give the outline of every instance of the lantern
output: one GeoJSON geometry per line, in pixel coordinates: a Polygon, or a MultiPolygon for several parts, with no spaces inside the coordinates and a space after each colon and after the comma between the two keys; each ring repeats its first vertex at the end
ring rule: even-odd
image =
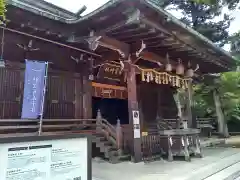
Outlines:
{"type": "Polygon", "coordinates": [[[184,66],[182,64],[181,59],[178,59],[178,64],[176,68],[176,74],[181,75],[185,74],[184,73],[184,66]]]}
{"type": "Polygon", "coordinates": [[[199,67],[198,63],[195,69],[192,69],[190,62],[188,64],[188,69],[186,73],[186,76],[189,77],[193,77],[195,72],[196,71],[200,68],[199,67]]]}
{"type": "Polygon", "coordinates": [[[169,61],[169,55],[167,53],[166,57],[167,63],[165,67],[165,71],[167,72],[171,72],[172,70],[172,66],[169,61]]]}

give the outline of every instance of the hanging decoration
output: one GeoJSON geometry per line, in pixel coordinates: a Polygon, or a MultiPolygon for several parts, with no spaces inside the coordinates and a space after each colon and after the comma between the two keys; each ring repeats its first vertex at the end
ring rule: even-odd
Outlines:
{"type": "MultiPolygon", "coordinates": [[[[170,74],[167,72],[159,72],[153,69],[146,69],[142,68],[137,65],[131,65],[139,69],[141,77],[141,80],[145,82],[154,82],[158,84],[168,84],[174,87],[185,89],[188,87],[188,85],[187,87],[188,81],[192,78],[184,78],[178,75],[174,75],[170,74]]],[[[113,61],[110,62],[112,63],[104,63],[98,66],[101,69],[105,69],[102,67],[112,67],[112,69],[110,68],[104,70],[106,70],[110,73],[112,74],[113,73],[118,76],[122,74],[117,74],[120,72],[118,68],[122,69],[121,68],[121,65],[117,64],[113,61]]],[[[98,76],[100,75],[99,73],[98,76]]]]}
{"type": "Polygon", "coordinates": [[[165,71],[167,72],[171,72],[172,70],[172,65],[170,64],[168,52],[166,56],[167,63],[165,67],[165,71]]]}
{"type": "Polygon", "coordinates": [[[183,78],[177,75],[173,75],[169,74],[166,72],[158,72],[154,70],[150,69],[141,69],[141,80],[145,82],[154,82],[158,84],[168,84],[174,87],[183,88],[181,89],[186,89],[187,87],[188,82],[190,79],[183,78]]]}
{"type": "Polygon", "coordinates": [[[192,67],[190,62],[188,62],[188,69],[186,73],[186,76],[191,78],[192,77],[194,76],[195,70],[196,72],[199,68],[199,65],[197,64],[195,69],[192,69],[192,67]]]}
{"type": "Polygon", "coordinates": [[[179,75],[183,75],[184,73],[184,67],[182,63],[181,59],[178,59],[178,64],[176,68],[176,74],[179,75]]]}

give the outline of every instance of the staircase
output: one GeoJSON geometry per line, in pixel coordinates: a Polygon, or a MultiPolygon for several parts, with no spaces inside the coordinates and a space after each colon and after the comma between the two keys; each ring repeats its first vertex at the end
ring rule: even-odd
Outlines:
{"type": "Polygon", "coordinates": [[[104,157],[105,160],[106,158],[109,162],[114,163],[118,163],[119,161],[119,155],[117,147],[112,143],[106,139],[104,135],[102,134],[95,134],[92,141],[95,143],[97,148],[99,148],[100,152],[103,153],[104,157]]]}
{"type": "Polygon", "coordinates": [[[110,124],[107,120],[102,118],[100,110],[99,109],[97,116],[96,129],[96,133],[93,137],[93,142],[97,143],[96,144],[96,148],[97,146],[103,154],[105,159],[109,159],[107,160],[112,163],[117,163],[123,160],[130,159],[130,155],[125,152],[123,148],[123,136],[122,134],[120,120],[117,121],[117,123],[116,127],[110,124]]]}

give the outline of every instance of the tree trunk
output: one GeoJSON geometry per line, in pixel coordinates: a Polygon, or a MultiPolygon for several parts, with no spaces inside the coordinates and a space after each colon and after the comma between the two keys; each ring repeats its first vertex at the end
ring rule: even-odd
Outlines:
{"type": "Polygon", "coordinates": [[[213,93],[213,100],[214,98],[215,107],[218,123],[218,132],[221,137],[229,137],[228,128],[224,118],[224,115],[221,107],[221,103],[220,98],[216,90],[214,90],[213,93]]]}

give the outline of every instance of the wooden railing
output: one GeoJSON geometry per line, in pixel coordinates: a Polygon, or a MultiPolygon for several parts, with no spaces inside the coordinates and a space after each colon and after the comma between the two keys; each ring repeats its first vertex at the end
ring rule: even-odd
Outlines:
{"type": "MultiPolygon", "coordinates": [[[[41,135],[64,134],[89,134],[94,135],[101,134],[109,141],[121,151],[123,147],[123,138],[121,125],[119,120],[116,126],[111,125],[106,119],[102,118],[99,113],[99,116],[95,119],[43,119],[42,124],[42,130],[41,135]]],[[[6,137],[25,136],[34,136],[39,135],[39,120],[35,120],[13,119],[0,119],[0,138],[6,137]]]]}
{"type": "Polygon", "coordinates": [[[160,140],[161,140],[160,135],[156,134],[149,134],[146,136],[142,136],[141,140],[142,142],[142,154],[143,160],[144,162],[148,162],[160,159],[162,154],[162,150],[160,140]]]}
{"type": "MultiPolygon", "coordinates": [[[[96,119],[44,119],[42,125],[42,134],[46,135],[51,134],[59,134],[70,133],[79,132],[77,133],[87,134],[91,132],[95,129],[96,129],[96,119]]],[[[13,119],[1,119],[0,122],[0,137],[10,136],[33,135],[38,135],[39,125],[39,120],[35,120],[13,119]]]]}
{"type": "Polygon", "coordinates": [[[203,125],[207,125],[205,126],[209,125],[207,126],[212,126],[214,119],[212,118],[197,118],[197,127],[200,128],[202,124],[203,125]]]}
{"type": "Polygon", "coordinates": [[[214,126],[213,127],[214,123],[214,119],[212,118],[197,118],[197,128],[201,130],[201,134],[204,136],[212,137],[210,136],[212,136],[212,132],[215,130],[216,130],[214,126]]]}
{"type": "Polygon", "coordinates": [[[174,119],[163,119],[163,120],[170,128],[168,129],[176,129],[178,125],[177,126],[178,120],[176,118],[174,119]]]}
{"type": "Polygon", "coordinates": [[[102,118],[101,113],[99,110],[97,116],[96,121],[97,128],[96,126],[96,128],[97,132],[104,133],[104,134],[108,141],[110,141],[118,150],[120,155],[122,153],[123,147],[123,139],[122,128],[120,122],[120,120],[117,120],[117,124],[118,125],[114,126],[107,121],[106,119],[102,118]]]}

